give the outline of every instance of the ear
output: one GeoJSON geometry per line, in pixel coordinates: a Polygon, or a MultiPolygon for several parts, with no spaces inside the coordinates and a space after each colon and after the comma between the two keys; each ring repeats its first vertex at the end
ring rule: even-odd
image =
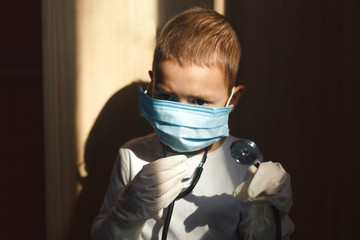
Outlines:
{"type": "Polygon", "coordinates": [[[146,90],[148,95],[152,97],[153,97],[152,95],[153,91],[152,86],[153,88],[153,80],[154,82],[153,77],[153,73],[150,69],[148,72],[148,73],[151,81],[148,83],[146,90]]]}
{"type": "Polygon", "coordinates": [[[153,80],[153,71],[151,70],[149,70],[148,73],[152,83],[153,80]]]}
{"type": "Polygon", "coordinates": [[[228,105],[233,105],[233,107],[231,111],[233,111],[235,108],[238,102],[242,96],[245,92],[245,86],[243,85],[239,85],[235,87],[233,96],[231,100],[230,99],[230,104],[228,105]]]}

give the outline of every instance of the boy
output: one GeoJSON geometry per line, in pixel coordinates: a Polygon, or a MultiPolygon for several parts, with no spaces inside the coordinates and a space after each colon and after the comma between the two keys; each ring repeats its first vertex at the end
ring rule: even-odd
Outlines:
{"type": "Polygon", "coordinates": [[[271,209],[271,205],[279,210],[282,222],[282,236],[285,240],[293,230],[293,225],[287,215],[292,203],[290,181],[289,176],[278,163],[267,162],[260,165],[259,169],[250,168],[250,179],[248,166],[236,163],[230,153],[230,145],[238,139],[229,135],[228,124],[228,115],[233,110],[244,91],[244,85],[235,86],[240,58],[240,44],[236,33],[225,17],[209,9],[193,8],[177,15],[166,24],[158,39],[154,54],[153,69],[150,73],[151,80],[150,97],[140,89],[140,112],[152,125],[156,133],[133,140],[121,147],[114,167],[109,189],[98,217],[94,221],[92,233],[94,239],[158,239],[163,235],[163,239],[196,239],[275,239],[274,221],[271,209]],[[175,206],[173,202],[181,192],[189,188],[193,191],[177,199],[175,206]],[[242,201],[232,196],[234,189],[236,194],[242,201]]]}

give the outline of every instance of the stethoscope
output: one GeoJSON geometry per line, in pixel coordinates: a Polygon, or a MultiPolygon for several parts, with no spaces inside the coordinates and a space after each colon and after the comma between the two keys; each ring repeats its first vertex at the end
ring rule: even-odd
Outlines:
{"type": "MultiPolygon", "coordinates": [[[[240,139],[232,143],[230,150],[232,156],[236,162],[243,164],[256,166],[258,168],[262,159],[262,155],[255,143],[249,140],[245,139],[240,139]]],[[[185,191],[181,192],[169,206],[165,220],[162,235],[162,240],[166,240],[169,227],[175,202],[189,194],[194,188],[200,178],[201,174],[203,170],[203,165],[205,164],[208,152],[208,148],[206,148],[201,161],[199,165],[195,171],[195,176],[191,184],[185,191]]],[[[276,235],[275,239],[277,240],[281,239],[281,224],[279,211],[274,207],[272,206],[276,227],[276,235]]],[[[163,153],[163,157],[165,157],[167,153],[167,146],[165,146],[163,153]]]]}
{"type": "MultiPolygon", "coordinates": [[[[233,142],[230,148],[231,154],[234,159],[238,162],[247,165],[253,165],[258,168],[263,159],[262,155],[259,149],[254,142],[251,141],[246,139],[240,139],[234,142],[233,142]]],[[[275,238],[276,240],[280,240],[281,238],[281,223],[279,211],[273,206],[272,205],[272,209],[274,217],[276,229],[276,233],[275,238]]]]}

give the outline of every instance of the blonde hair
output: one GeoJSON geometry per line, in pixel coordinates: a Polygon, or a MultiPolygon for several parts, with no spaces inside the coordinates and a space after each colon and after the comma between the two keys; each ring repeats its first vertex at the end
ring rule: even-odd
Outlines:
{"type": "Polygon", "coordinates": [[[153,71],[156,76],[160,62],[171,60],[178,63],[182,66],[189,66],[193,64],[210,68],[217,67],[225,73],[225,77],[228,81],[228,86],[230,90],[236,83],[241,52],[241,49],[238,36],[235,29],[229,22],[226,17],[210,9],[195,7],[179,14],[172,18],[163,28],[158,38],[154,53],[153,66],[153,71]]]}

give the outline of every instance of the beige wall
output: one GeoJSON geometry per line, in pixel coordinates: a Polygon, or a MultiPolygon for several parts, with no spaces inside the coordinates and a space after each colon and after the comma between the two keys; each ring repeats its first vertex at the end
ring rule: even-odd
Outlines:
{"type": "Polygon", "coordinates": [[[88,176],[84,165],[84,150],[86,141],[90,131],[97,117],[107,101],[115,92],[136,80],[148,80],[147,72],[151,67],[152,55],[155,39],[157,15],[156,0],[132,1],[106,0],[102,1],[90,0],[76,0],[63,2],[52,0],[43,0],[43,6],[44,80],[46,136],[46,166],[48,239],[64,239],[68,232],[77,196],[81,190],[80,178],[88,176]]]}
{"type": "MultiPolygon", "coordinates": [[[[95,120],[108,99],[112,95],[117,91],[135,80],[140,80],[149,81],[148,72],[151,68],[153,51],[155,43],[156,23],[157,9],[155,0],[141,1],[130,1],[108,0],[102,1],[92,0],[76,0],[76,103],[77,109],[75,119],[76,119],[77,141],[79,145],[77,159],[79,164],[83,164],[83,155],[86,139],[95,120]]],[[[86,176],[85,168],[82,168],[81,175],[86,176]]]]}

